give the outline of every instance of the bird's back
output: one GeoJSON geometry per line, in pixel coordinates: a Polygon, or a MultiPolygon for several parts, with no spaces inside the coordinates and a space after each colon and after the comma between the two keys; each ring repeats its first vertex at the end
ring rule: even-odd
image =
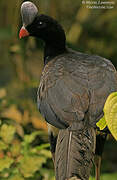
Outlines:
{"type": "Polygon", "coordinates": [[[68,126],[74,121],[86,119],[94,128],[96,123],[103,115],[103,107],[107,97],[112,92],[117,91],[117,73],[114,67],[110,61],[106,59],[99,56],[93,55],[93,56],[81,53],[75,51],[69,50],[63,54],[56,57],[47,64],[44,68],[41,79],[39,90],[38,103],[39,101],[39,108],[42,113],[47,121],[56,127],[63,128],[64,126],[68,126]],[[58,124],[54,121],[60,121],[61,127],[58,124]],[[55,122],[54,125],[53,121],[55,122]],[[51,118],[51,123],[50,121],[51,118]]]}

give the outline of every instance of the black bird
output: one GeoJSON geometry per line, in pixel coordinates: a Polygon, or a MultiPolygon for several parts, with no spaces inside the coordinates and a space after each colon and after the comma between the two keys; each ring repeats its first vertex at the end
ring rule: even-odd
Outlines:
{"type": "Polygon", "coordinates": [[[45,42],[44,51],[44,68],[41,76],[40,85],[38,91],[38,106],[39,110],[49,125],[50,141],[53,157],[55,164],[56,180],[66,180],[72,177],[82,180],[88,180],[90,175],[91,166],[95,155],[96,175],[96,180],[99,180],[100,172],[101,157],[105,140],[107,135],[107,130],[103,133],[97,132],[96,124],[103,115],[103,110],[104,104],[109,94],[117,90],[117,73],[114,67],[110,61],[97,55],[90,55],[74,51],[66,47],[66,38],[64,30],[58,22],[49,16],[43,14],[39,14],[35,5],[29,1],[22,4],[21,9],[21,13],[23,22],[23,26],[21,29],[19,34],[20,38],[27,36],[33,36],[41,39],[45,42]],[[57,127],[59,129],[58,138],[55,132],[57,127]]]}

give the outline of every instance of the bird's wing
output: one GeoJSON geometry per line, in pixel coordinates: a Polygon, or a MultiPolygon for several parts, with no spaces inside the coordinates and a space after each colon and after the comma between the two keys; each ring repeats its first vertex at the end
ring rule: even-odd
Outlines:
{"type": "Polygon", "coordinates": [[[117,73],[114,67],[111,62],[105,59],[98,56],[89,56],[87,55],[83,57],[79,53],[76,57],[74,53],[71,55],[68,54],[67,58],[60,57],[57,62],[53,63],[53,62],[50,63],[52,67],[46,67],[43,73],[38,95],[39,103],[39,109],[42,114],[46,120],[51,124],[58,128],[65,128],[69,126],[75,122],[87,122],[94,127],[96,123],[103,115],[103,109],[106,99],[110,93],[117,90],[117,73]],[[76,59],[77,56],[77,61],[76,59]]]}
{"type": "Polygon", "coordinates": [[[110,93],[117,91],[117,72],[112,63],[108,60],[104,58],[97,56],[93,56],[92,58],[95,63],[95,66],[93,66],[92,71],[89,67],[88,70],[88,79],[89,79],[88,83],[88,87],[90,95],[90,100],[88,112],[88,116],[90,124],[94,127],[95,125],[96,127],[96,123],[103,115],[103,108],[106,100],[110,93]]]}
{"type": "Polygon", "coordinates": [[[49,72],[46,79],[46,77],[43,77],[41,81],[38,93],[38,100],[39,110],[46,120],[48,122],[54,126],[61,129],[61,128],[65,128],[69,126],[75,122],[81,121],[84,119],[85,113],[88,109],[89,102],[88,91],[85,86],[82,85],[83,72],[82,75],[77,80],[77,82],[75,81],[69,72],[59,66],[58,71],[56,67],[56,73],[53,73],[53,75],[49,75],[49,72]]]}

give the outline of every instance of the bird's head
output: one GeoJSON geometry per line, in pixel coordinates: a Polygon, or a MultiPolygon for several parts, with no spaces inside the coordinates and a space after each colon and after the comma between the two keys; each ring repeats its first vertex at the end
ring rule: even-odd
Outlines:
{"type": "Polygon", "coordinates": [[[21,13],[23,25],[20,31],[19,35],[20,39],[26,36],[32,36],[37,37],[45,41],[45,43],[51,43],[55,41],[56,43],[56,44],[61,41],[61,42],[65,43],[65,34],[63,29],[59,23],[55,20],[53,18],[43,14],[39,14],[38,11],[37,7],[31,2],[29,1],[27,1],[23,3],[21,7],[21,13]]]}

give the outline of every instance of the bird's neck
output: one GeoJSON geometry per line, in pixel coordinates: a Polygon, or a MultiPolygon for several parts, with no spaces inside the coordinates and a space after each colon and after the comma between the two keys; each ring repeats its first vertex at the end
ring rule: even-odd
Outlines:
{"type": "Polygon", "coordinates": [[[44,54],[44,65],[45,65],[51,60],[55,57],[65,52],[66,50],[65,41],[59,41],[57,42],[58,41],[54,42],[55,43],[51,42],[45,43],[44,54]]]}

